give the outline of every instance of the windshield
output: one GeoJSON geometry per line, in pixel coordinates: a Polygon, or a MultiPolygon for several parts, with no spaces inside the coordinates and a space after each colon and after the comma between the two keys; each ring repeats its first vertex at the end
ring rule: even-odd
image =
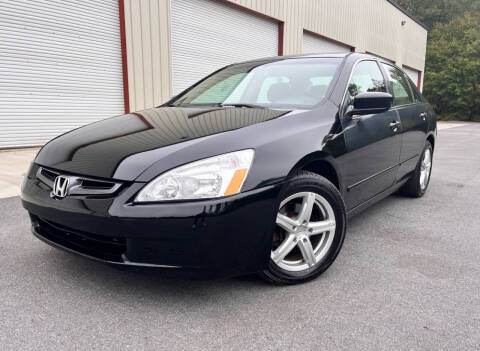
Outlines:
{"type": "Polygon", "coordinates": [[[210,105],[216,106],[231,105],[243,107],[283,108],[290,109],[310,108],[319,103],[324,97],[341,62],[340,58],[303,58],[301,59],[288,59],[272,62],[255,62],[238,64],[227,67],[215,73],[172,102],[171,106],[187,106],[210,105]]]}

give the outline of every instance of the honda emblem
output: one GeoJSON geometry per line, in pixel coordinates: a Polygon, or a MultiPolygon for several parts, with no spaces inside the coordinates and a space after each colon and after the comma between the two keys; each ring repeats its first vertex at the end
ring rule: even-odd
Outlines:
{"type": "Polygon", "coordinates": [[[59,198],[63,198],[67,195],[68,191],[69,182],[69,178],[64,176],[57,176],[54,181],[53,188],[51,193],[51,197],[59,198]]]}

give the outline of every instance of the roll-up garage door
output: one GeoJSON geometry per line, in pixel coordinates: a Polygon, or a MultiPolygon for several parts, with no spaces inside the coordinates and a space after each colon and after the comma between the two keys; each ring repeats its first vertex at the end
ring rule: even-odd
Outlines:
{"type": "Polygon", "coordinates": [[[77,1],[47,0],[42,1],[13,0],[2,1],[0,9],[0,148],[40,145],[60,134],[79,126],[124,112],[124,107],[118,1],[114,0],[104,1],[77,1]]]}
{"type": "Polygon", "coordinates": [[[418,71],[405,66],[402,67],[404,71],[409,77],[416,86],[420,89],[419,82],[419,76],[420,72],[418,71]]]}
{"type": "Polygon", "coordinates": [[[334,42],[327,39],[304,32],[303,37],[303,48],[302,52],[305,54],[314,53],[329,53],[350,52],[351,48],[334,42]]]}
{"type": "Polygon", "coordinates": [[[209,0],[171,0],[171,30],[173,93],[177,94],[210,73],[224,66],[235,62],[278,55],[278,23],[249,13],[220,2],[209,0]]]}

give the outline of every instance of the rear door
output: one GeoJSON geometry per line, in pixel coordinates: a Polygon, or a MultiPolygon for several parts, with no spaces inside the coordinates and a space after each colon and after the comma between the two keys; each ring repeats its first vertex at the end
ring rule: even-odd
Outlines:
{"type": "MultiPolygon", "coordinates": [[[[398,114],[394,109],[381,113],[363,116],[357,116],[353,119],[343,119],[343,124],[347,150],[345,168],[347,191],[345,198],[348,210],[368,200],[393,185],[397,171],[401,146],[398,123],[398,114]]],[[[386,80],[376,60],[365,60],[359,62],[353,69],[344,100],[342,111],[346,111],[353,103],[353,99],[357,94],[365,92],[386,92],[386,80]]]]}
{"type": "Polygon", "coordinates": [[[402,71],[391,65],[382,63],[388,77],[390,88],[394,96],[394,109],[398,112],[401,123],[402,149],[400,155],[400,164],[397,179],[400,180],[406,176],[414,169],[425,144],[427,132],[427,122],[428,112],[426,104],[422,100],[421,95],[410,85],[413,85],[402,71]]]}

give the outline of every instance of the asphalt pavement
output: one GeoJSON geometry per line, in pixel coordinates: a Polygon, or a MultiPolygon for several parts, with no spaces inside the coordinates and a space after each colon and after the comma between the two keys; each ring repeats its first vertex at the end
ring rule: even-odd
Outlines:
{"type": "Polygon", "coordinates": [[[31,235],[27,214],[21,207],[19,197],[0,199],[0,350],[117,350],[122,349],[145,350],[474,350],[480,350],[480,124],[468,124],[440,130],[435,151],[432,177],[428,193],[422,199],[410,199],[394,195],[375,205],[350,221],[344,246],[335,263],[318,279],[303,285],[284,287],[271,286],[252,276],[223,280],[191,280],[121,271],[51,248],[31,235]]]}

